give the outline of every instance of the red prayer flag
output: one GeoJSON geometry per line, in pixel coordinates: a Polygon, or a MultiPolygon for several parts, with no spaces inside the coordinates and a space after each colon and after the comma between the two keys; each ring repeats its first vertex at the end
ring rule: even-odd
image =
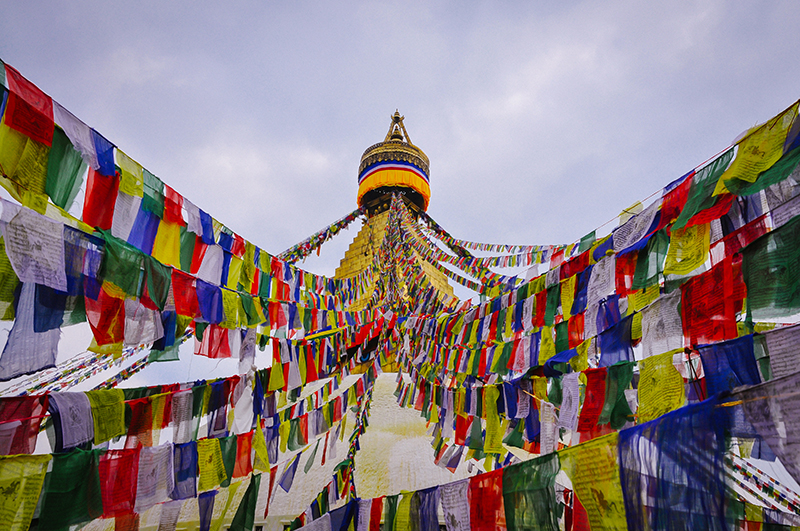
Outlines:
{"type": "Polygon", "coordinates": [[[581,410],[578,424],[577,431],[582,432],[588,432],[596,426],[598,418],[603,408],[605,402],[606,382],[607,368],[602,368],[588,369],[583,372],[587,379],[584,404],[581,410]]]}
{"type": "Polygon", "coordinates": [[[724,245],[724,256],[728,257],[732,256],[751,243],[756,239],[766,233],[768,229],[766,221],[767,215],[765,214],[724,237],[720,240],[711,245],[712,252],[711,254],[713,262],[716,253],[714,251],[720,245],[724,245]]]}
{"type": "Polygon", "coordinates": [[[277,467],[272,467],[270,470],[269,479],[269,483],[268,494],[265,506],[264,518],[266,519],[269,513],[269,507],[271,499],[277,471],[277,467]]]}
{"type": "Polygon", "coordinates": [[[671,223],[679,216],[686,203],[694,175],[694,171],[685,178],[683,182],[677,186],[665,195],[662,202],[660,223],[657,228],[657,231],[671,223]]]}
{"type": "Polygon", "coordinates": [[[321,466],[324,466],[326,462],[327,454],[327,450],[330,432],[331,431],[327,431],[325,436],[325,440],[323,446],[323,452],[321,460],[321,466]]]}
{"type": "Polygon", "coordinates": [[[506,529],[506,523],[502,484],[503,468],[489,472],[470,477],[469,488],[470,518],[471,530],[497,531],[506,529]]]}
{"type": "Polygon", "coordinates": [[[268,310],[270,321],[270,325],[273,330],[286,326],[288,322],[287,318],[284,312],[281,304],[277,302],[268,302],[268,310]]]}
{"type": "Polygon", "coordinates": [[[251,432],[244,434],[237,435],[237,448],[236,459],[232,477],[235,478],[248,476],[253,471],[251,459],[252,439],[256,430],[252,430],[251,432]]]}
{"type": "Polygon", "coordinates": [[[199,305],[194,285],[195,277],[177,269],[172,269],[171,278],[175,302],[176,313],[183,316],[196,317],[200,316],[199,309],[199,305]]]}
{"type": "Polygon", "coordinates": [[[681,314],[684,337],[688,346],[717,342],[738,337],[736,314],[741,308],[746,291],[741,272],[741,263],[738,259],[734,264],[733,257],[727,257],[709,270],[692,278],[681,286],[681,314]]]}
{"type": "Polygon", "coordinates": [[[22,76],[16,69],[6,64],[5,69],[9,92],[4,120],[6,125],[24,134],[33,140],[40,142],[51,147],[54,131],[53,103],[52,99],[35,85],[22,76]]]}
{"type": "Polygon", "coordinates": [[[164,209],[163,220],[170,223],[177,224],[181,226],[187,225],[182,215],[183,199],[182,195],[168,185],[165,185],[164,198],[164,209]]]}
{"type": "Polygon", "coordinates": [[[202,341],[199,345],[195,341],[195,355],[202,355],[213,359],[222,358],[231,358],[230,344],[228,336],[228,329],[219,326],[211,323],[204,332],[202,341]]]}
{"type": "Polygon", "coordinates": [[[627,297],[632,290],[632,285],[637,263],[638,251],[633,251],[622,254],[617,254],[615,264],[615,274],[616,293],[621,297],[627,297]]]}
{"type": "Polygon", "coordinates": [[[125,315],[124,300],[109,295],[105,289],[101,287],[97,300],[92,299],[89,295],[84,297],[85,303],[86,316],[92,330],[97,345],[105,345],[119,343],[124,340],[124,327],[125,315]]]}
{"type": "Polygon", "coordinates": [[[83,211],[83,221],[93,227],[98,227],[105,230],[111,229],[115,205],[119,187],[119,175],[106,176],[89,167],[83,211]]]}
{"type": "Polygon", "coordinates": [[[234,234],[234,239],[231,251],[232,254],[241,259],[246,250],[245,242],[243,238],[238,234],[234,234]]]}
{"type": "Polygon", "coordinates": [[[535,314],[533,320],[533,325],[536,327],[541,327],[545,326],[545,318],[547,299],[547,292],[548,291],[544,290],[540,292],[535,294],[535,314]]]}
{"type": "Polygon", "coordinates": [[[575,348],[581,344],[584,340],[585,313],[581,313],[571,317],[568,321],[568,348],[575,348]]]}
{"type": "Polygon", "coordinates": [[[192,260],[190,266],[190,274],[196,275],[199,270],[203,261],[204,256],[208,247],[208,244],[204,243],[201,236],[196,236],[194,249],[193,250],[192,260]]]}
{"type": "Polygon", "coordinates": [[[381,497],[373,498],[371,506],[370,515],[370,520],[369,531],[380,531],[380,522],[382,514],[384,501],[384,496],[379,496],[381,497]]]}
{"type": "Polygon", "coordinates": [[[587,512],[573,491],[572,496],[573,503],[572,508],[572,525],[569,529],[572,531],[590,531],[590,526],[587,512]]]}
{"type": "Polygon", "coordinates": [[[318,380],[318,373],[313,354],[311,347],[307,346],[305,349],[306,361],[306,383],[310,383],[318,380]]]}
{"type": "Polygon", "coordinates": [[[684,228],[687,228],[696,225],[708,223],[719,218],[728,213],[730,209],[735,195],[728,193],[718,195],[714,206],[699,212],[689,219],[684,228]]]}
{"type": "Polygon", "coordinates": [[[455,444],[463,446],[466,441],[466,436],[469,429],[470,423],[471,425],[470,419],[467,415],[459,414],[456,417],[455,441],[454,439],[455,444]]]}
{"type": "Polygon", "coordinates": [[[550,261],[550,269],[554,268],[562,264],[564,260],[565,249],[561,248],[554,252],[551,256],[550,261]]]}
{"type": "Polygon", "coordinates": [[[562,264],[560,270],[560,280],[563,281],[570,277],[578,274],[584,271],[589,266],[591,258],[591,251],[588,250],[562,264]]]}
{"type": "Polygon", "coordinates": [[[98,467],[103,507],[103,517],[107,518],[133,513],[136,498],[138,474],[139,448],[135,449],[115,450],[108,450],[101,457],[98,467]]]}
{"type": "Polygon", "coordinates": [[[0,401],[0,443],[0,455],[33,454],[35,449],[41,422],[47,412],[48,394],[35,396],[3,397],[0,401]]]}
{"type": "Polygon", "coordinates": [[[125,448],[136,448],[140,446],[152,446],[152,426],[153,422],[151,401],[149,397],[142,398],[125,402],[131,411],[131,415],[125,443],[125,448]]]}

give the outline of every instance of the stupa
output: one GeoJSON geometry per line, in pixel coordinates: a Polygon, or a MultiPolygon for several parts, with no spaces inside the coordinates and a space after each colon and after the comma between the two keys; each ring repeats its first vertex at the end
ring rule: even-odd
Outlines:
{"type": "MultiPolygon", "coordinates": [[[[367,220],[349,247],[335,272],[335,278],[349,278],[359,275],[370,266],[385,237],[392,194],[399,195],[413,215],[427,211],[431,194],[429,182],[429,159],[421,149],[412,143],[404,124],[404,118],[397,110],[391,117],[391,124],[384,140],[367,148],[361,158],[358,173],[359,186],[357,197],[358,206],[364,209],[367,220]]],[[[453,297],[454,293],[444,274],[415,252],[416,258],[428,279],[443,297],[453,297]]],[[[364,309],[369,304],[370,298],[361,298],[352,306],[354,310],[364,309]]],[[[371,287],[374,283],[374,278],[368,278],[367,282],[371,287]]]]}

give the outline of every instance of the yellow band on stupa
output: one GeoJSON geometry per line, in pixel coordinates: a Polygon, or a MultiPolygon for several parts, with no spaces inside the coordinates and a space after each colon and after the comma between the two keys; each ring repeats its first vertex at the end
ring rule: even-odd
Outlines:
{"type": "Polygon", "coordinates": [[[420,194],[424,200],[424,208],[427,209],[430,197],[430,187],[427,181],[414,171],[398,168],[385,168],[373,172],[366,176],[361,182],[358,190],[357,203],[361,204],[362,197],[368,192],[381,187],[392,186],[398,186],[411,188],[420,194]]]}

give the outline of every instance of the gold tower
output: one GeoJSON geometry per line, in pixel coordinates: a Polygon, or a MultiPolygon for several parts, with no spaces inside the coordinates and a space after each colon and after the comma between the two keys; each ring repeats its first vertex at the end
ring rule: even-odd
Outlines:
{"type": "MultiPolygon", "coordinates": [[[[357,276],[369,268],[385,237],[392,194],[399,194],[413,215],[420,211],[426,211],[430,200],[429,173],[429,160],[423,151],[411,142],[403,122],[404,118],[396,111],[391,117],[391,123],[384,141],[369,147],[362,156],[359,168],[359,185],[357,201],[359,206],[365,209],[367,220],[349,247],[335,272],[335,278],[348,278],[357,276]]],[[[452,298],[454,293],[444,274],[414,252],[427,278],[442,295],[452,298]]],[[[354,303],[352,309],[360,310],[366,307],[370,299],[368,295],[354,303]]],[[[370,278],[364,280],[370,287],[374,285],[374,279],[370,278]]],[[[368,294],[373,290],[367,289],[368,294]]]]}

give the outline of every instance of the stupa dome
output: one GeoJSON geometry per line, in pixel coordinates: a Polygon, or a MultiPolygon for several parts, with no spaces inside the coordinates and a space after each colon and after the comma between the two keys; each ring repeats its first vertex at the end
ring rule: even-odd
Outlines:
{"type": "Polygon", "coordinates": [[[392,117],[392,122],[384,141],[370,146],[362,156],[358,173],[359,185],[357,202],[359,206],[365,206],[369,209],[376,207],[394,192],[403,193],[422,210],[427,210],[430,197],[429,174],[429,159],[421,149],[412,144],[403,122],[404,117],[396,111],[392,117]]]}

